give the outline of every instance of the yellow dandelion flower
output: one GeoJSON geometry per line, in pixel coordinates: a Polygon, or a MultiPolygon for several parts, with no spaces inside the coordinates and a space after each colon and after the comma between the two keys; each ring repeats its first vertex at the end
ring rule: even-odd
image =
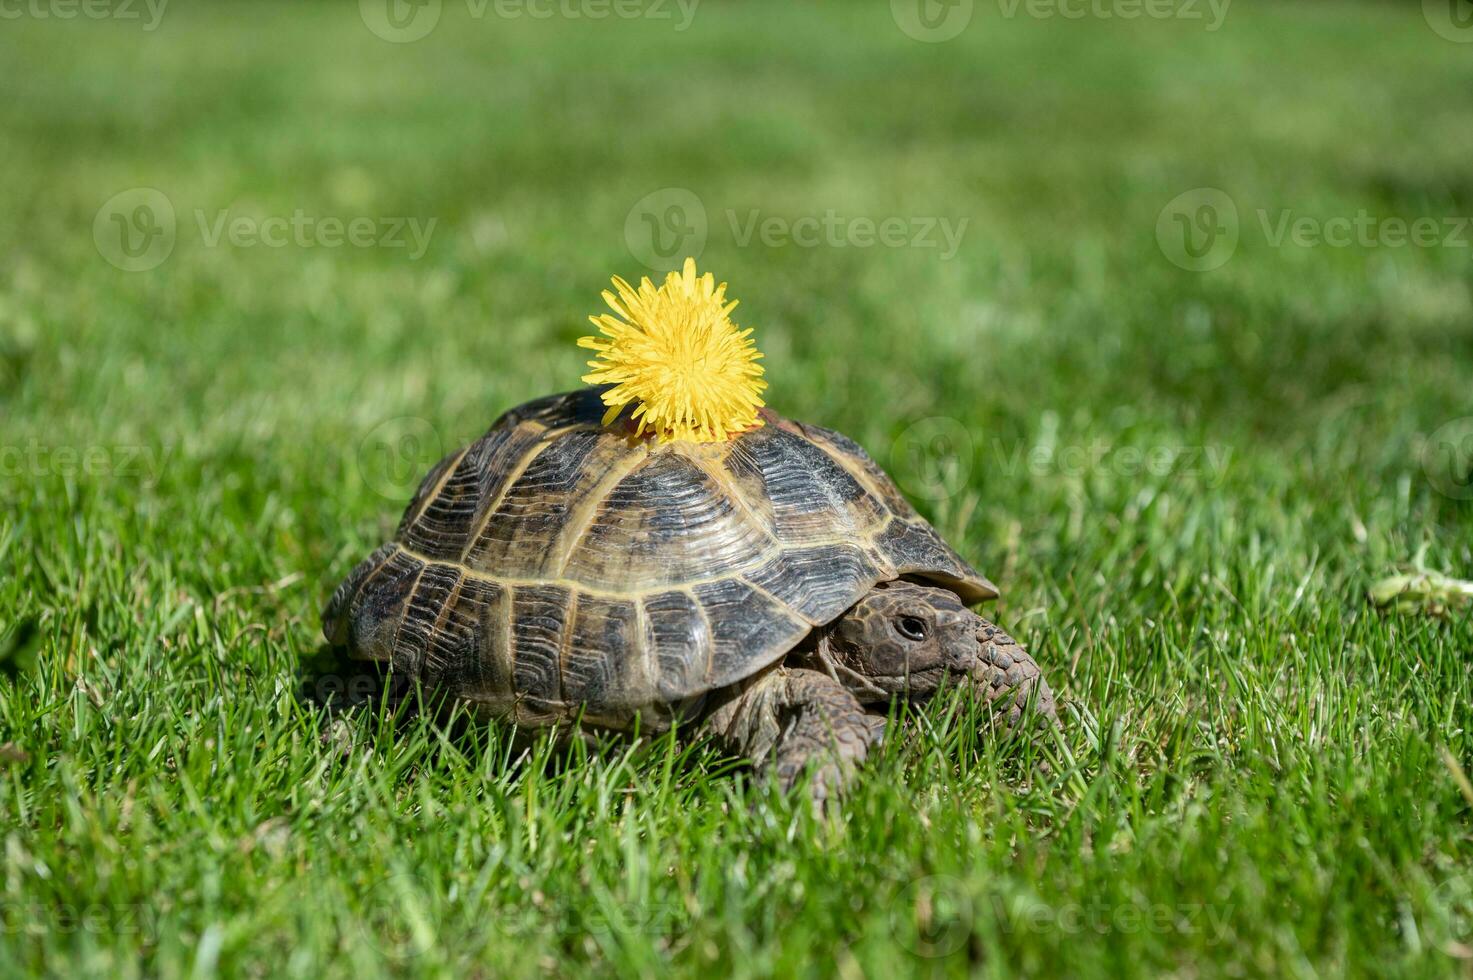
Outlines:
{"type": "Polygon", "coordinates": [[[639,434],[652,431],[659,441],[717,442],[762,424],[756,410],[765,404],[759,394],[766,386],[750,328],[740,331],[729,317],[738,302],[725,300],[726,283],[716,284],[710,272],[698,277],[694,260],[688,257],[681,272],[670,272],[659,288],[645,277],[636,290],[620,277],[612,278],[617,294],[606,290],[601,295],[614,313],[589,317],[603,337],[589,336],[578,339],[578,345],[598,352],[583,382],[613,386],[601,396],[608,407],[603,424],[610,424],[631,401],[639,403],[632,414],[639,434]]]}

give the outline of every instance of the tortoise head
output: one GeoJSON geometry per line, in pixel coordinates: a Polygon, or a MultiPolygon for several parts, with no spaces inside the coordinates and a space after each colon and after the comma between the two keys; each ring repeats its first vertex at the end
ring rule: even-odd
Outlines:
{"type": "Polygon", "coordinates": [[[1009,693],[1009,721],[1015,721],[1030,698],[1044,715],[1055,716],[1052,694],[1032,658],[1009,635],[968,608],[951,590],[901,581],[879,583],[828,629],[829,654],[841,669],[840,678],[863,703],[885,706],[896,695],[916,701],[928,700],[949,681],[966,680],[990,703],[1009,693]]]}

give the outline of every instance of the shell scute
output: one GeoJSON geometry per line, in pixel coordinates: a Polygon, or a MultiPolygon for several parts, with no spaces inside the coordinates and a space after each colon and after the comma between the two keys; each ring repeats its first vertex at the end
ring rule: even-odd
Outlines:
{"type": "Polygon", "coordinates": [[[413,589],[395,641],[393,657],[398,667],[436,683],[446,674],[447,660],[441,658],[450,647],[440,627],[454,603],[464,571],[456,566],[434,562],[425,565],[413,589]]]}
{"type": "Polygon", "coordinates": [[[392,543],[380,548],[358,565],[335,593],[324,613],[324,634],[330,643],[347,646],[363,659],[389,661],[393,653],[399,625],[425,563],[407,554],[392,543]]]}
{"type": "Polygon", "coordinates": [[[451,464],[454,468],[438,477],[433,470],[420,489],[432,486],[437,479],[443,482],[438,492],[433,494],[417,514],[412,504],[398,533],[399,540],[416,553],[440,561],[458,561],[482,524],[487,510],[495,506],[504,487],[527,452],[541,440],[541,428],[516,426],[493,430],[459,454],[452,454],[440,465],[451,464]]]}
{"type": "Polygon", "coordinates": [[[647,590],[685,584],[729,569],[738,570],[759,562],[772,544],[765,531],[745,516],[727,489],[716,482],[707,471],[677,451],[653,453],[646,465],[624,477],[607,495],[568,560],[565,571],[570,578],[600,588],[616,590],[647,590]]]}
{"type": "Polygon", "coordinates": [[[797,423],[804,436],[817,446],[821,446],[836,457],[847,461],[858,479],[862,479],[866,489],[885,510],[903,519],[917,518],[916,511],[890,478],[858,443],[843,434],[820,426],[804,423],[797,423]]]}
{"type": "Polygon", "coordinates": [[[752,659],[763,651],[787,651],[809,632],[811,626],[777,599],[738,579],[728,578],[697,585],[692,589],[709,626],[711,637],[711,651],[707,673],[701,685],[702,691],[724,686],[750,675],[752,659]]]}
{"type": "Polygon", "coordinates": [[[564,586],[548,584],[516,586],[512,591],[511,623],[514,640],[513,678],[516,698],[539,708],[555,710],[563,704],[561,661],[563,632],[566,619],[575,612],[571,607],[572,590],[564,586]]]}
{"type": "Polygon", "coordinates": [[[705,678],[710,674],[714,643],[712,629],[694,595],[683,590],[671,590],[645,597],[641,601],[652,651],[658,698],[667,702],[677,700],[699,690],[705,678]]]}
{"type": "Polygon", "coordinates": [[[596,478],[597,469],[590,458],[601,449],[598,432],[574,429],[555,439],[541,438],[525,447],[515,467],[521,467],[477,515],[477,536],[462,547],[464,564],[479,571],[525,579],[556,577],[547,566],[562,527],[596,478]]]}
{"type": "Polygon", "coordinates": [[[745,489],[745,498],[763,500],[771,514],[771,526],[780,541],[793,544],[829,539],[841,534],[860,532],[881,520],[884,513],[869,494],[833,458],[814,445],[785,430],[769,425],[734,444],[727,457],[727,467],[745,489]]]}
{"type": "Polygon", "coordinates": [[[448,603],[445,616],[432,638],[426,660],[440,665],[439,682],[451,687],[458,696],[474,700],[492,702],[502,700],[514,686],[508,622],[510,599],[508,590],[492,581],[467,574],[461,576],[456,593],[448,603]]]}
{"type": "Polygon", "coordinates": [[[894,570],[883,568],[863,549],[856,545],[837,542],[808,548],[786,550],[781,556],[746,574],[746,579],[796,612],[812,625],[827,623],[853,604],[853,583],[859,581],[879,581],[894,577],[894,570]]]}
{"type": "Polygon", "coordinates": [[[577,597],[563,669],[563,700],[569,704],[588,705],[592,711],[615,712],[638,709],[647,699],[645,693],[652,682],[647,646],[638,633],[641,628],[635,601],[581,594],[577,597]]]}

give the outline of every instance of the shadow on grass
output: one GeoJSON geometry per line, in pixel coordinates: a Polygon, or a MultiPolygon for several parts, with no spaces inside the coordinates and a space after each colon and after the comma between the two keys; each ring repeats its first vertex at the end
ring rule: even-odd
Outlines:
{"type": "Polygon", "coordinates": [[[568,775],[595,760],[613,760],[630,755],[641,766],[667,766],[675,773],[699,773],[712,778],[725,778],[751,769],[746,759],[725,753],[693,723],[665,733],[623,732],[580,727],[575,721],[534,729],[485,715],[443,691],[435,691],[384,663],[358,660],[324,643],[300,661],[295,679],[297,702],[322,716],[321,741],[348,754],[360,738],[376,743],[404,739],[422,739],[426,761],[432,765],[448,751],[470,760],[492,754],[503,760],[497,768],[510,772],[530,767],[551,778],[568,775]]]}
{"type": "MultiPolygon", "coordinates": [[[[544,728],[527,728],[489,717],[382,664],[355,660],[323,643],[299,664],[296,693],[303,706],[321,714],[321,743],[348,756],[364,745],[383,752],[393,745],[411,749],[427,767],[467,766],[509,777],[535,772],[550,780],[576,780],[584,770],[629,764],[639,782],[673,782],[693,787],[709,781],[725,782],[753,804],[761,796],[761,775],[746,757],[732,754],[694,723],[656,734],[585,729],[572,722],[544,728]]],[[[1028,712],[1032,722],[1012,729],[994,723],[996,707],[969,695],[969,689],[955,688],[922,705],[896,701],[889,712],[889,730],[880,753],[903,770],[939,767],[960,772],[980,767],[1021,783],[1034,778],[1056,783],[1077,775],[1078,763],[1055,756],[1050,724],[1028,712]]]]}

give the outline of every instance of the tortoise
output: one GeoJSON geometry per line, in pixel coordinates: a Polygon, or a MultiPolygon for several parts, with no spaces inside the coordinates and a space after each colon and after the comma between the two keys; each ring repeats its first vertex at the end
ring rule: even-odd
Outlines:
{"type": "Polygon", "coordinates": [[[618,731],[658,732],[693,724],[759,764],[773,765],[785,789],[814,767],[811,792],[820,800],[835,794],[882,735],[891,700],[925,701],[952,678],[971,684],[1011,726],[1029,709],[1056,718],[1053,694],[1033,659],[1011,636],[967,607],[998,595],[997,588],[949,547],[857,443],[836,432],[786,419],[763,407],[759,426],[723,443],[658,442],[634,436],[626,417],[606,426],[598,387],[538,399],[506,412],[480,440],[440,461],[423,479],[392,539],[361,562],[335,591],[322,616],[325,637],[352,657],[382,662],[488,714],[532,729],[563,724],[618,731]]]}

